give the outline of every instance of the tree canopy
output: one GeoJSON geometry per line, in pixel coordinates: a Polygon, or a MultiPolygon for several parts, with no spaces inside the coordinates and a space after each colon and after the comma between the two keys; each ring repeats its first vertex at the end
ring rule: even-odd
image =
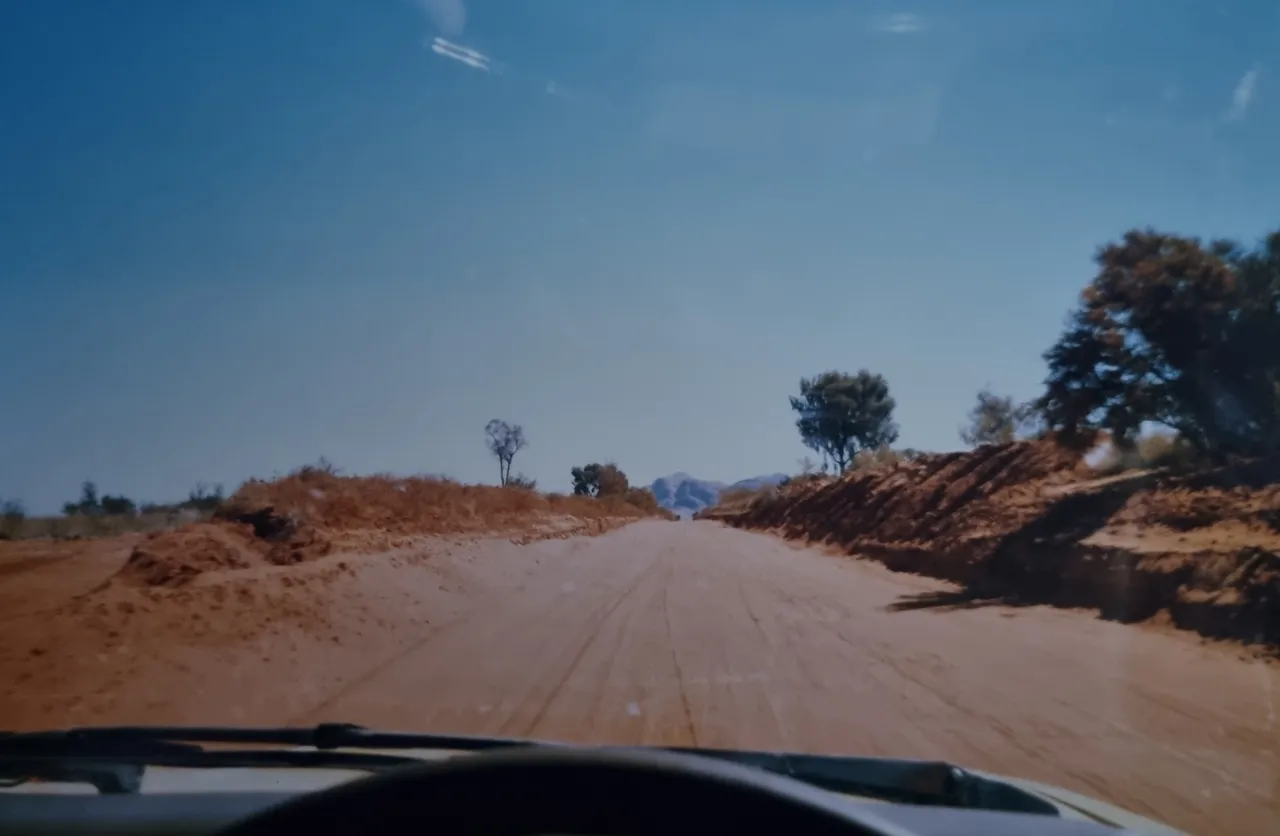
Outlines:
{"type": "Polygon", "coordinates": [[[1258,455],[1280,451],[1280,232],[1252,251],[1230,241],[1215,241],[1206,246],[1197,239],[1135,229],[1097,252],[1098,273],[1085,290],[1060,339],[1044,354],[1050,370],[1040,404],[1047,423],[1066,442],[1086,446],[1103,430],[1121,447],[1132,446],[1145,422],[1159,423],[1173,429],[1194,448],[1218,460],[1232,454],[1258,455]]]}
{"type": "Polygon", "coordinates": [[[989,388],[984,388],[977,393],[977,402],[968,415],[967,423],[960,427],[959,434],[962,442],[971,447],[987,444],[999,444],[1013,442],[1017,437],[1034,433],[1037,416],[1034,404],[1016,403],[1012,397],[998,395],[989,388]]]}
{"type": "Polygon", "coordinates": [[[812,378],[802,378],[799,385],[800,395],[790,397],[791,408],[799,414],[796,423],[804,445],[818,453],[843,473],[859,452],[892,444],[898,438],[898,429],[892,418],[895,403],[889,392],[888,384],[883,376],[863,369],[855,374],[829,371],[812,378]]]}
{"type": "Polygon", "coordinates": [[[572,467],[573,494],[598,497],[627,495],[630,486],[626,474],[611,463],[605,464],[591,463],[581,467],[572,467]]]}
{"type": "Polygon", "coordinates": [[[103,494],[99,496],[95,482],[86,481],[82,484],[81,499],[77,502],[65,502],[62,509],[67,516],[79,515],[94,516],[100,515],[115,516],[131,516],[137,513],[137,507],[134,501],[122,495],[103,494]]]}
{"type": "Polygon", "coordinates": [[[514,455],[527,444],[523,429],[519,424],[514,425],[500,419],[493,419],[488,422],[485,428],[487,446],[491,454],[499,461],[500,471],[500,484],[504,486],[511,481],[511,465],[514,455]]]}

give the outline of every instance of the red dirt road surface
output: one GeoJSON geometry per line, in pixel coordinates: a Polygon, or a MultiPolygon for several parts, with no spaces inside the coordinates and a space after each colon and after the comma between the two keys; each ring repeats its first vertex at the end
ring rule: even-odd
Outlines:
{"type": "MultiPolygon", "coordinates": [[[[601,536],[536,541],[442,541],[389,554],[325,557],[308,565],[260,569],[240,588],[229,578],[134,598],[98,598],[79,616],[33,612],[2,619],[19,640],[1,660],[0,726],[21,727],[113,722],[262,723],[352,722],[391,729],[520,736],[594,743],[678,744],[927,758],[1063,785],[1195,833],[1274,833],[1280,811],[1280,670],[1234,647],[1155,627],[1116,624],[1084,612],[1037,607],[894,608],[924,592],[949,588],[944,583],[707,522],[644,521],[601,536]]],[[[136,588],[96,590],[95,595],[140,596],[136,588]]]]}

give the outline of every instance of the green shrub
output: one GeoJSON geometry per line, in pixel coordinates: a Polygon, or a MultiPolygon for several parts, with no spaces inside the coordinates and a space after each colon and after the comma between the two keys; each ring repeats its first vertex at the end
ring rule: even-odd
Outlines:
{"type": "Polygon", "coordinates": [[[21,535],[26,516],[22,503],[16,500],[6,500],[0,504],[0,539],[16,539],[21,535]]]}

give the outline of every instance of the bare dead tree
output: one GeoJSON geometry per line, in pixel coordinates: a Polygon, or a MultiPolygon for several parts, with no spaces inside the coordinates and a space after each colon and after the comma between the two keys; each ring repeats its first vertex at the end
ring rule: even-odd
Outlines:
{"type": "Polygon", "coordinates": [[[522,427],[495,418],[487,423],[485,428],[487,448],[498,459],[500,467],[500,484],[506,486],[510,481],[511,464],[514,457],[527,444],[522,427]]]}

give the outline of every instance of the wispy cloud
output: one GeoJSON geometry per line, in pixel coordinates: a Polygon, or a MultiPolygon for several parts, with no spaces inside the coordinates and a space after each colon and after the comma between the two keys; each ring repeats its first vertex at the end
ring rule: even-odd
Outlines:
{"type": "Polygon", "coordinates": [[[1233,90],[1231,104],[1226,117],[1231,120],[1239,120],[1246,114],[1255,96],[1260,69],[1256,64],[1244,73],[1233,90]]]}
{"type": "Polygon", "coordinates": [[[874,26],[875,30],[882,33],[897,35],[905,35],[918,33],[925,28],[926,22],[922,16],[912,13],[897,13],[880,18],[874,26]]]}
{"type": "Polygon", "coordinates": [[[454,37],[462,34],[466,23],[466,10],[463,0],[416,0],[416,4],[429,16],[436,29],[446,35],[454,37]]]}
{"type": "Polygon", "coordinates": [[[430,49],[437,54],[460,62],[476,69],[486,72],[492,72],[494,68],[489,57],[478,51],[452,42],[438,36],[430,42],[430,49]]]}

